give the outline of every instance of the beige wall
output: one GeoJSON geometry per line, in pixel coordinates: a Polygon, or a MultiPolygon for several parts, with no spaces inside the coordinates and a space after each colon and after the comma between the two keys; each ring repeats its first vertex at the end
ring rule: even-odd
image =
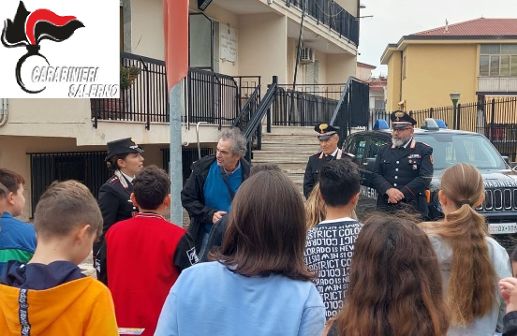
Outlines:
{"type": "Polygon", "coordinates": [[[243,15],[239,17],[239,47],[238,49],[240,62],[239,65],[240,75],[257,75],[262,76],[263,92],[266,92],[268,83],[270,83],[273,75],[277,75],[280,83],[286,83],[288,70],[287,25],[287,17],[275,14],[258,14],[254,15],[243,15]]]}
{"type": "Polygon", "coordinates": [[[401,89],[402,71],[401,60],[402,54],[398,51],[394,51],[388,62],[387,92],[387,96],[386,111],[393,111],[398,109],[398,104],[401,100],[401,89]]]}
{"type": "Polygon", "coordinates": [[[372,69],[368,67],[364,67],[357,65],[356,77],[364,81],[368,81],[372,76],[372,69]]]}
{"type": "Polygon", "coordinates": [[[448,106],[452,104],[449,96],[450,92],[459,92],[461,96],[461,102],[475,102],[477,87],[477,45],[415,45],[407,46],[405,53],[406,57],[406,77],[402,82],[402,98],[406,100],[406,109],[411,110],[442,106],[448,106]]]}
{"type": "Polygon", "coordinates": [[[137,54],[146,56],[161,60],[164,60],[164,46],[163,23],[163,5],[162,0],[133,0],[131,3],[131,52],[137,54]]]}
{"type": "Polygon", "coordinates": [[[315,58],[319,63],[319,70],[318,83],[320,84],[324,84],[328,83],[327,78],[327,72],[326,70],[328,65],[327,58],[327,54],[317,51],[316,50],[315,58]]]}
{"type": "MultiPolygon", "coordinates": [[[[237,15],[218,6],[215,0],[207,9],[205,12],[206,15],[215,21],[219,23],[219,30],[223,29],[227,29],[228,26],[235,30],[237,35],[237,44],[240,45],[239,19],[237,15]]],[[[221,48],[219,46],[219,55],[216,55],[216,60],[217,58],[219,69],[219,73],[232,76],[236,76],[239,75],[239,65],[240,51],[237,52],[237,58],[236,62],[231,62],[223,60],[220,56],[220,52],[221,48]]],[[[219,36],[215,36],[216,39],[219,39],[219,36]]]]}
{"type": "Polygon", "coordinates": [[[327,83],[345,83],[350,76],[354,76],[356,72],[357,62],[357,57],[349,54],[327,54],[327,62],[326,75],[327,83]]]}
{"type": "MultiPolygon", "coordinates": [[[[52,138],[30,137],[8,136],[0,136],[0,144],[2,148],[0,152],[0,167],[9,169],[17,172],[23,176],[26,182],[25,189],[26,206],[23,213],[22,218],[26,220],[31,216],[31,180],[30,161],[28,153],[72,152],[89,151],[100,151],[106,150],[106,146],[76,146],[74,139],[68,138],[52,138]]],[[[160,149],[166,146],[162,145],[143,145],[146,166],[154,164],[161,168],[162,166],[162,153],[160,149]]]]}
{"type": "MultiPolygon", "coordinates": [[[[29,157],[26,153],[39,152],[50,152],[73,151],[77,151],[74,139],[66,138],[50,138],[28,137],[0,136],[0,142],[2,150],[0,152],[0,167],[6,168],[15,171],[23,176],[26,182],[25,189],[26,206],[22,216],[25,220],[30,216],[31,202],[30,196],[31,192],[30,165],[29,157]]],[[[104,148],[98,147],[85,147],[81,150],[101,150],[104,148]]]]}

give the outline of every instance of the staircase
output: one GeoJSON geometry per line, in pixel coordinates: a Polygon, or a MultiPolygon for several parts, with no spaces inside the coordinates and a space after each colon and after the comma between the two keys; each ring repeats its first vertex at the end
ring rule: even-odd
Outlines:
{"type": "Polygon", "coordinates": [[[291,179],[302,193],[303,189],[303,177],[306,165],[310,155],[316,154],[319,150],[319,143],[313,127],[279,126],[272,126],[272,133],[266,133],[263,126],[262,141],[262,146],[261,150],[254,150],[252,164],[277,164],[291,179]]]}

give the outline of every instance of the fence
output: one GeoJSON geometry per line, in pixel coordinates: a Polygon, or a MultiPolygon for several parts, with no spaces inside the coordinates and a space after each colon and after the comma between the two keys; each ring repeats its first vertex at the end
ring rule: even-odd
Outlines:
{"type": "Polygon", "coordinates": [[[293,89],[293,85],[279,84],[275,96],[272,108],[272,124],[280,126],[313,126],[319,122],[330,121],[346,84],[321,84],[317,85],[307,84],[297,84],[293,89]]]}
{"type": "MultiPolygon", "coordinates": [[[[184,183],[191,173],[191,167],[192,163],[198,160],[198,153],[197,148],[182,148],[182,173],[183,181],[184,183]]],[[[162,156],[162,161],[163,165],[162,166],[165,171],[169,174],[169,169],[170,153],[169,148],[161,148],[162,156]]],[[[215,154],[215,148],[201,148],[201,157],[212,154],[215,154]]]]}
{"type": "Polygon", "coordinates": [[[52,182],[57,180],[62,181],[62,180],[75,179],[85,184],[91,191],[94,196],[97,196],[100,187],[109,177],[109,172],[104,161],[106,155],[106,151],[93,151],[91,152],[74,152],[52,153],[29,153],[31,174],[31,199],[32,213],[34,213],[35,207],[41,195],[52,182]]]}
{"type": "Polygon", "coordinates": [[[165,63],[162,61],[139,55],[127,53],[121,53],[121,71],[127,74],[121,77],[122,85],[119,99],[91,99],[91,109],[93,124],[97,128],[97,120],[121,120],[128,121],[145,122],[146,129],[150,129],[150,122],[161,122],[165,123],[169,121],[169,110],[167,84],[166,80],[165,63]]]}
{"type": "Polygon", "coordinates": [[[315,19],[317,23],[321,23],[328,26],[328,27],[336,32],[341,37],[345,37],[357,46],[359,43],[359,20],[347,11],[335,1],[331,0],[284,0],[289,7],[291,4],[303,10],[306,2],[307,6],[306,10],[308,15],[315,19]]]}
{"type": "MultiPolygon", "coordinates": [[[[517,145],[517,98],[513,97],[506,98],[494,98],[482,101],[462,104],[458,104],[455,110],[453,106],[434,107],[426,109],[411,111],[409,113],[417,122],[418,126],[423,125],[426,118],[442,119],[449,128],[464,130],[484,134],[491,141],[501,154],[509,157],[512,161],[516,161],[517,145]]],[[[389,123],[389,113],[384,111],[372,111],[371,120],[369,126],[373,128],[373,122],[377,119],[386,119],[389,123]]]]}

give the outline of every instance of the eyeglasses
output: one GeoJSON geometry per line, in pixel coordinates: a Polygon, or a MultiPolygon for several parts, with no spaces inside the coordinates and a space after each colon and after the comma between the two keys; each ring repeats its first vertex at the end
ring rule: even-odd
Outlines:
{"type": "Polygon", "coordinates": [[[405,131],[411,129],[411,127],[404,127],[406,128],[402,128],[392,129],[393,132],[397,131],[402,132],[400,131],[405,131]]]}

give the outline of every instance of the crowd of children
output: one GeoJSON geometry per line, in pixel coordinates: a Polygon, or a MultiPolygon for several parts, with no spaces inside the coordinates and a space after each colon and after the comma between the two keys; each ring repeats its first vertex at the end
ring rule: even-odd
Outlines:
{"type": "MultiPolygon", "coordinates": [[[[94,243],[102,234],[103,218],[96,199],[83,184],[72,180],[53,183],[40,198],[34,214],[34,226],[17,220],[24,206],[24,179],[16,173],[0,168],[0,335],[7,335],[197,335],[353,335],[437,336],[442,335],[517,335],[517,279],[512,277],[510,260],[505,249],[488,235],[485,221],[474,209],[483,201],[484,189],[481,174],[473,167],[462,163],[447,169],[442,176],[439,198],[445,217],[439,222],[421,223],[408,215],[374,215],[361,224],[353,211],[359,199],[360,177],[356,166],[347,160],[333,160],[321,168],[318,184],[305,204],[295,185],[275,166],[255,167],[250,177],[241,184],[232,202],[231,209],[218,228],[210,250],[200,262],[192,240],[185,230],[165,220],[171,202],[169,176],[155,165],[143,168],[132,181],[131,201],[139,210],[133,217],[114,223],[103,235],[102,247],[107,268],[107,286],[82,273],[78,266],[89,254],[94,243]]],[[[511,256],[517,266],[517,252],[511,256]]]]}

